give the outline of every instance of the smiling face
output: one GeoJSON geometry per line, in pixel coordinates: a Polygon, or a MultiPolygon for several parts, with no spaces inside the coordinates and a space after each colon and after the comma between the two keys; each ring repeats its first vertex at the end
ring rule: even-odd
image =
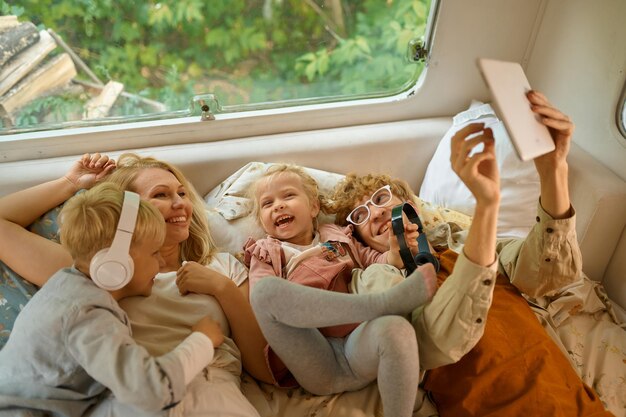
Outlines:
{"type": "MultiPolygon", "coordinates": [[[[368,205],[370,212],[370,217],[365,223],[354,227],[362,241],[368,246],[380,252],[386,252],[389,248],[389,234],[391,231],[391,212],[394,206],[404,202],[394,194],[388,204],[384,207],[377,207],[371,204],[368,205]]],[[[364,195],[361,199],[354,204],[353,208],[367,203],[371,199],[371,195],[364,195]]]]}
{"type": "MultiPolygon", "coordinates": [[[[351,173],[338,183],[333,192],[332,200],[333,202],[332,209],[336,216],[336,224],[343,226],[348,224],[347,217],[355,208],[368,202],[376,191],[389,185],[392,195],[391,200],[383,207],[376,207],[372,204],[367,204],[370,211],[370,218],[363,224],[355,227],[355,234],[363,243],[380,252],[385,252],[389,247],[390,220],[393,207],[404,202],[411,202],[413,194],[409,185],[404,181],[385,174],[374,174],[359,175],[351,173]]],[[[381,203],[379,199],[373,198],[377,203],[381,203]]]]}
{"type": "Polygon", "coordinates": [[[318,201],[310,199],[304,189],[301,178],[296,174],[289,172],[283,172],[262,179],[257,186],[255,195],[259,205],[259,218],[262,226],[267,234],[279,240],[298,245],[308,245],[312,242],[314,231],[314,220],[320,211],[318,201]]]}
{"type": "Polygon", "coordinates": [[[166,235],[164,246],[178,245],[189,237],[189,231],[193,210],[193,206],[185,188],[172,173],[166,170],[158,168],[147,168],[140,171],[133,182],[133,187],[138,193],[142,199],[148,201],[152,204],[160,211],[164,218],[166,223],[166,235]]]}

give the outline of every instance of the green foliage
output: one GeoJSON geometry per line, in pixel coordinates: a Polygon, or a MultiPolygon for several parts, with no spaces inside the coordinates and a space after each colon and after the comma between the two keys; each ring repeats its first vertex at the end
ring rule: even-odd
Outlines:
{"type": "Polygon", "coordinates": [[[23,107],[15,121],[15,126],[30,126],[42,123],[54,124],[66,121],[68,116],[73,119],[82,117],[83,108],[83,101],[81,98],[69,95],[58,95],[56,96],[47,96],[31,102],[23,107]]]}
{"type": "MultiPolygon", "coordinates": [[[[431,0],[316,0],[317,7],[312,7],[314,0],[236,0],[209,2],[202,0],[120,1],[106,0],[20,0],[19,6],[0,0],[0,13],[18,15],[21,21],[29,20],[43,28],[51,28],[60,35],[103,81],[114,80],[124,84],[125,91],[165,103],[171,111],[188,108],[192,95],[214,93],[222,105],[250,104],[283,100],[389,94],[405,89],[414,82],[421,68],[405,60],[409,40],[422,36],[431,0]],[[334,17],[333,8],[341,5],[341,18],[334,17]]],[[[146,112],[128,101],[123,109],[133,115],[146,112]]],[[[30,109],[22,115],[23,122],[32,121],[36,110],[30,109]]]]}

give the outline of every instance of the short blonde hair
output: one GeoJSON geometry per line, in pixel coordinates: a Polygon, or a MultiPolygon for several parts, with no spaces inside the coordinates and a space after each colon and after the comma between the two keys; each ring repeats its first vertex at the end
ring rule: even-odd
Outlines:
{"type": "MultiPolygon", "coordinates": [[[[124,192],[120,187],[112,183],[105,182],[74,196],[65,203],[59,215],[61,244],[68,250],[75,263],[89,263],[94,255],[102,249],[110,247],[116,232],[123,204],[124,192]]],[[[148,240],[164,242],[166,232],[164,218],[152,204],[141,200],[131,244],[148,240]]]]}
{"type": "Polygon", "coordinates": [[[293,175],[298,177],[301,181],[305,193],[310,202],[318,201],[320,211],[326,213],[329,209],[329,203],[325,195],[320,192],[317,181],[311,176],[301,167],[297,165],[283,163],[271,165],[262,176],[252,183],[247,192],[248,196],[253,202],[253,214],[257,220],[260,220],[260,207],[257,193],[260,185],[279,175],[293,175]]]}
{"type": "Polygon", "coordinates": [[[217,250],[216,246],[210,234],[204,202],[193,186],[179,169],[169,163],[150,157],[142,157],[133,153],[124,153],[118,158],[116,170],[106,180],[117,184],[126,190],[138,192],[134,185],[134,181],[141,170],[151,168],[158,168],[172,173],[185,188],[192,203],[193,209],[189,238],[181,244],[181,260],[193,261],[203,264],[208,264],[217,250]]]}
{"type": "Polygon", "coordinates": [[[360,176],[354,173],[348,173],[344,179],[337,184],[333,192],[332,201],[330,212],[335,214],[335,223],[343,227],[348,224],[346,217],[364,197],[367,197],[380,188],[386,185],[390,185],[393,194],[405,202],[412,200],[413,193],[408,185],[405,181],[398,179],[392,179],[389,175],[383,174],[369,174],[360,176]]]}

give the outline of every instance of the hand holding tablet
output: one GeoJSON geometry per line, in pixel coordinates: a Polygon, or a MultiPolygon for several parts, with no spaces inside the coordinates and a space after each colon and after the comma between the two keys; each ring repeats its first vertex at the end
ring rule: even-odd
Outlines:
{"type": "Polygon", "coordinates": [[[480,71],[491,92],[495,109],[505,125],[518,156],[524,161],[530,160],[555,150],[555,145],[548,129],[541,121],[538,115],[532,111],[526,95],[531,88],[522,68],[519,63],[484,59],[480,58],[477,63],[480,71]]]}

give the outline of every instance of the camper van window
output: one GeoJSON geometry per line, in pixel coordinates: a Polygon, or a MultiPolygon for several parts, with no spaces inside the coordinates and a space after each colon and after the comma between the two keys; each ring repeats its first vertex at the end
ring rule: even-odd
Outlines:
{"type": "Polygon", "coordinates": [[[193,117],[209,119],[222,114],[395,96],[414,87],[424,64],[419,59],[411,59],[411,48],[425,35],[432,0],[233,0],[217,2],[194,0],[152,0],[131,2],[66,0],[25,0],[18,2],[0,1],[0,134],[7,135],[36,131],[193,117]]]}

